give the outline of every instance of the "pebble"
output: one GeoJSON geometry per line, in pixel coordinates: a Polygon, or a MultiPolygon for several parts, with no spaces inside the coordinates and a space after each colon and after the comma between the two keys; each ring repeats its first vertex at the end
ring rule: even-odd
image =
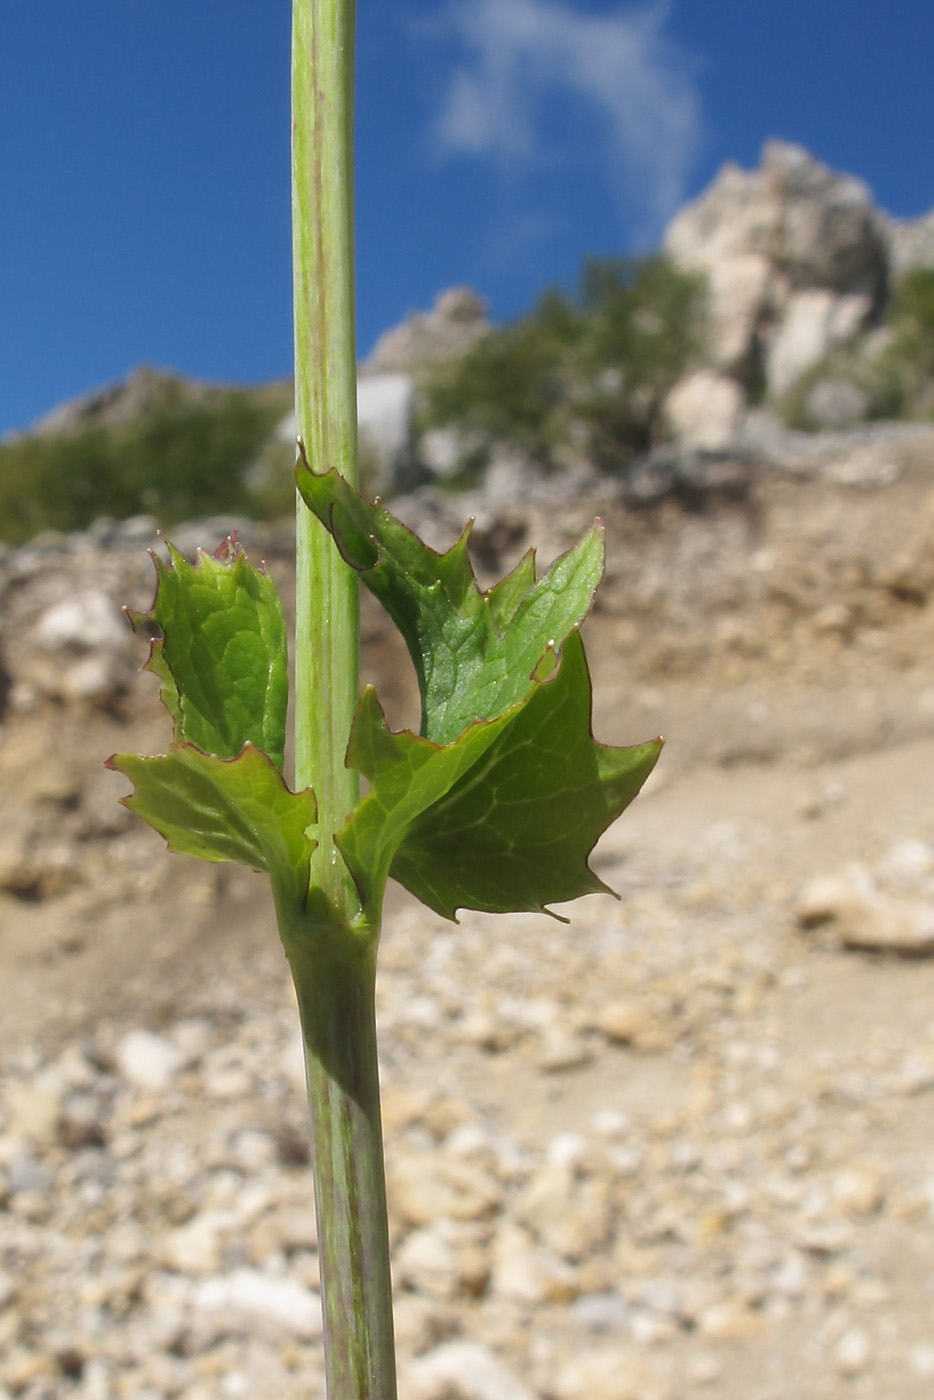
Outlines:
{"type": "Polygon", "coordinates": [[[670,1400],[673,1395],[672,1387],[651,1361],[621,1349],[597,1350],[566,1363],[559,1372],[554,1383],[555,1400],[670,1400]]]}
{"type": "Polygon", "coordinates": [[[849,950],[916,956],[934,955],[934,911],[929,900],[921,900],[880,891],[867,871],[861,866],[853,866],[841,874],[817,877],[805,886],[798,897],[796,912],[797,923],[804,929],[830,925],[841,946],[849,950]]]}
{"type": "Polygon", "coordinates": [[[202,1350],[227,1336],[254,1335],[277,1342],[290,1338],[306,1341],[320,1338],[323,1328],[320,1296],[291,1279],[274,1277],[258,1270],[239,1268],[226,1275],[206,1278],[192,1288],[190,1293],[191,1325],[202,1350]]]}
{"type": "Polygon", "coordinates": [[[118,1071],[126,1081],[138,1089],[149,1090],[161,1090],[166,1088],[183,1063],[183,1054],[171,1041],[145,1030],[134,1030],[125,1035],[118,1043],[115,1050],[115,1060],[118,1071]]]}
{"type": "Polygon", "coordinates": [[[862,1328],[854,1327],[844,1332],[834,1347],[833,1358],[838,1370],[844,1375],[850,1377],[859,1375],[866,1369],[871,1357],[871,1345],[867,1334],[862,1328]]]}
{"type": "Polygon", "coordinates": [[[530,1389],[484,1345],[464,1341],[451,1341],[411,1362],[401,1376],[400,1393],[410,1400],[536,1400],[536,1393],[530,1389]]]}
{"type": "MultiPolygon", "coordinates": [[[[456,927],[404,908],[390,923],[380,958],[381,1053],[402,1395],[421,1400],[678,1400],[702,1391],[732,1400],[775,1395],[780,1364],[808,1366],[794,1394],[853,1395],[884,1372],[889,1393],[917,1400],[930,1390],[929,1256],[934,1257],[931,1168],[921,1143],[934,1076],[934,1019],[914,985],[930,968],[851,956],[850,949],[924,953],[934,870],[934,842],[927,818],[810,883],[795,905],[784,874],[764,875],[754,899],[737,876],[755,865],[758,817],[729,823],[704,816],[696,851],[655,850],[635,825],[609,854],[624,901],[580,901],[571,930],[535,916],[497,921],[463,912],[456,927]],[[815,1025],[813,1003],[852,975],[867,1003],[815,1025]],[[906,1018],[877,1017],[878,976],[889,975],[906,1018]],[[810,940],[790,936],[789,910],[802,928],[827,929],[810,940]],[[919,1146],[897,1158],[906,1122],[919,1146]]],[[[274,977],[252,951],[248,967],[224,963],[173,1025],[170,1005],[134,1023],[129,987],[117,1028],[102,1015],[72,1044],[0,1048],[0,1400],[235,1400],[323,1394],[318,1239],[310,1182],[301,1044],[279,958],[274,977]]],[[[71,921],[72,898],[155,890],[167,870],[184,885],[186,863],[159,864],[155,845],[80,781],[64,755],[27,740],[28,706],[12,714],[0,737],[0,775],[12,806],[0,816],[0,882],[8,910],[28,896],[57,932],[35,951],[69,982],[62,928],[86,929],[90,903],[71,921]]],[[[806,833],[821,833],[849,810],[855,789],[848,777],[844,799],[817,773],[806,833]]],[[[212,872],[192,893],[190,916],[204,927],[233,889],[212,872]]],[[[60,673],[107,658],[107,637],[89,655],[67,641],[39,657],[60,673]]],[[[13,647],[16,677],[40,706],[52,681],[21,666],[13,647]]],[[[669,693],[665,687],[645,701],[653,712],[669,693]]]]}

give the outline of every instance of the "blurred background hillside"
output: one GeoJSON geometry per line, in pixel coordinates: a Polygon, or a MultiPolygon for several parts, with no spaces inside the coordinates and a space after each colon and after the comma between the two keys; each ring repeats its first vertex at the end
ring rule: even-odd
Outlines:
{"type": "MultiPolygon", "coordinates": [[[[743,471],[787,453],[787,433],[850,430],[881,419],[927,420],[934,416],[934,214],[898,221],[883,213],[862,181],[833,171],[799,146],[771,140],[751,172],[728,162],[702,195],[674,214],[658,252],[638,257],[584,259],[575,290],[545,289],[521,316],[493,325],[484,298],[468,288],[452,288],[381,336],[359,371],[359,403],[363,483],[389,498],[431,483],[448,490],[482,487],[489,473],[593,473],[632,503],[651,504],[676,474],[737,464],[743,471]]],[[[290,510],[294,435],[288,380],[247,388],[189,380],[176,372],[142,367],[121,380],[57,407],[26,431],[0,441],[0,538],[15,545],[45,530],[85,530],[95,519],[149,515],[160,527],[223,511],[268,521],[290,510]]]]}

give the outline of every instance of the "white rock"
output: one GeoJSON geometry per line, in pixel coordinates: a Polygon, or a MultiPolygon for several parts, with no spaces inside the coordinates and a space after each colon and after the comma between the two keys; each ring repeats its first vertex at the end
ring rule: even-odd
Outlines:
{"type": "Polygon", "coordinates": [[[561,1259],[535,1243],[528,1233],[511,1223],[505,1223],[498,1232],[494,1243],[492,1289],[501,1296],[522,1303],[533,1304],[548,1301],[567,1301],[577,1292],[575,1271],[561,1259]]]}
{"type": "Polygon", "coordinates": [[[11,1082],[5,1097],[5,1128],[15,1137],[41,1143],[49,1143],[55,1138],[67,1086],[61,1074],[55,1069],[48,1069],[21,1083],[11,1082]]]}
{"type": "Polygon", "coordinates": [[[832,1183],[832,1196],[835,1206],[849,1215],[866,1216],[876,1213],[882,1204],[884,1191],[882,1175],[876,1170],[866,1166],[854,1165],[846,1168],[837,1174],[832,1183]]]}
{"type": "Polygon", "coordinates": [[[396,1253],[394,1264],[394,1272],[399,1281],[432,1298],[449,1299],[455,1296],[458,1286],[457,1256],[441,1225],[417,1230],[407,1237],[396,1253]]]}
{"type": "Polygon", "coordinates": [[[227,1212],[205,1211],[166,1235],[159,1243],[158,1252],[164,1265],[180,1273],[194,1275],[209,1275],[217,1273],[221,1266],[221,1249],[224,1238],[231,1225],[231,1217],[227,1212]]]}
{"type": "Polygon", "coordinates": [[[893,896],[880,893],[860,867],[855,867],[840,876],[821,877],[809,883],[800,894],[796,910],[798,922],[805,929],[827,923],[831,925],[843,947],[857,951],[887,952],[908,956],[920,956],[934,953],[934,910],[928,901],[893,896]]]}
{"type": "Polygon", "coordinates": [[[709,294],[710,353],[717,366],[727,373],[748,371],[750,358],[757,341],[757,328],[767,301],[768,287],[774,273],[767,257],[757,253],[741,254],[720,258],[707,269],[709,294]]]}
{"type": "Polygon", "coordinates": [[[856,1376],[863,1372],[869,1363],[871,1351],[869,1338],[863,1328],[851,1327],[841,1336],[834,1349],[833,1358],[837,1368],[844,1376],[856,1376]]]}
{"type": "Polygon", "coordinates": [[[669,427],[683,448],[693,450],[718,450],[730,444],[736,438],[745,404],[743,390],[736,380],[706,368],[687,374],[675,384],[665,401],[664,412],[669,427]]]}
{"type": "Polygon", "coordinates": [[[376,468],[376,478],[372,483],[373,489],[387,491],[404,489],[413,471],[413,423],[415,387],[412,375],[405,373],[383,373],[359,376],[357,386],[358,424],[362,449],[369,453],[376,468]]]}
{"type": "Polygon", "coordinates": [[[851,341],[881,297],[885,275],[886,238],[866,187],[851,177],[835,174],[800,147],[771,141],[764,148],[759,169],[747,173],[731,164],[723,168],[707,191],[677,214],[665,234],[665,249],[680,266],[707,274],[709,319],[714,363],[746,381],[760,371],[765,350],[770,392],[782,395],[804,369],[820,360],[831,347],[851,341]]]}
{"type": "Polygon", "coordinates": [[[200,1342],[209,1344],[226,1336],[257,1335],[277,1342],[291,1338],[306,1341],[318,1339],[323,1331],[320,1296],[291,1279],[270,1276],[258,1270],[240,1268],[229,1275],[211,1277],[196,1285],[191,1293],[191,1304],[194,1315],[194,1329],[200,1342]]]}
{"type": "Polygon", "coordinates": [[[909,1357],[909,1364],[915,1375],[922,1379],[934,1379],[934,1344],[920,1344],[912,1348],[909,1357]]]}
{"type": "Polygon", "coordinates": [[[669,1383],[650,1362],[619,1347],[609,1350],[592,1352],[582,1355],[567,1363],[560,1369],[553,1383],[553,1392],[558,1400],[668,1400],[672,1393],[669,1383]]]}
{"type": "Polygon", "coordinates": [[[135,1030],[126,1034],[117,1045],[115,1055],[117,1067],[123,1078],[135,1087],[147,1090],[159,1090],[165,1088],[182,1065],[184,1057],[178,1047],[165,1038],[144,1030],[135,1030]]]}
{"type": "Polygon", "coordinates": [[[97,649],[124,650],[129,630],[119,608],[106,594],[98,591],[83,591],[53,606],[44,612],[36,623],[35,633],[38,644],[48,650],[76,649],[86,651],[97,649]]]}
{"type": "Polygon", "coordinates": [[[832,349],[843,343],[854,334],[853,323],[858,327],[871,309],[870,299],[847,300],[841,309],[841,299],[833,290],[816,288],[801,291],[791,297],[781,324],[770,345],[766,359],[766,375],[769,391],[774,397],[781,398],[805,372],[825,359],[832,349]]]}
{"type": "Polygon", "coordinates": [[[480,1344],[462,1341],[451,1341],[412,1361],[403,1373],[400,1394],[411,1400],[536,1400],[536,1393],[524,1384],[486,1347],[480,1344]]]}

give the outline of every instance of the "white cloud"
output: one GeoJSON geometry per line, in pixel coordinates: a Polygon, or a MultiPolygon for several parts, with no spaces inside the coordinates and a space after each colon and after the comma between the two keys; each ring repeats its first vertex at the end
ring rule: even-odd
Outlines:
{"type": "Polygon", "coordinates": [[[664,34],[666,5],[660,0],[638,8],[628,7],[603,15],[588,13],[567,0],[452,0],[442,24],[466,53],[451,73],[435,132],[440,152],[531,165],[547,160],[550,143],[542,123],[548,99],[562,94],[595,110],[605,130],[604,156],[623,201],[657,231],[684,199],[686,180],[701,140],[701,104],[686,57],[664,34]]]}

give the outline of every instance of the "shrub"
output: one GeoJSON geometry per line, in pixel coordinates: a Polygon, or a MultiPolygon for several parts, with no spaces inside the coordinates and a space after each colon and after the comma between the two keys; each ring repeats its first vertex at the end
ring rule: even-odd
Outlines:
{"type": "Polygon", "coordinates": [[[21,437],[0,446],[0,537],[15,545],[44,529],[73,530],[85,528],[97,517],[123,518],[140,512],[152,513],[163,527],[191,517],[219,512],[255,513],[257,502],[246,475],[285,408],[271,397],[237,390],[215,390],[194,398],[177,387],[130,422],[108,426],[92,425],[63,436],[35,435],[21,437]]]}
{"type": "Polygon", "coordinates": [[[934,408],[934,268],[917,268],[905,274],[896,284],[888,318],[892,336],[891,342],[880,357],[879,365],[894,412],[900,416],[930,416],[934,408]]]}
{"type": "Polygon", "coordinates": [[[703,344],[703,284],[699,278],[679,272],[662,256],[637,260],[590,260],[584,265],[575,299],[555,290],[547,292],[528,315],[483,337],[460,361],[437,370],[424,387],[423,426],[452,428],[473,445],[481,441],[487,451],[497,442],[517,448],[543,466],[555,466],[569,448],[590,456],[602,469],[617,470],[659,435],[664,397],[703,344]]]}

